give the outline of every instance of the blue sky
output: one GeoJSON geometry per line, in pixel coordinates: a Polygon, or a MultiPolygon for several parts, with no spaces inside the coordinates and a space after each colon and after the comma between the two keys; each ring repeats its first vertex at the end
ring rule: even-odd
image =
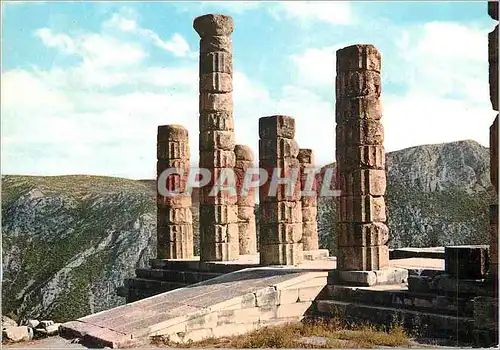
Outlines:
{"type": "Polygon", "coordinates": [[[373,43],[382,53],[383,105],[386,150],[391,151],[417,145],[469,139],[488,145],[488,129],[495,115],[489,102],[487,48],[487,35],[496,23],[487,15],[486,2],[226,2],[138,2],[36,3],[30,2],[2,3],[2,173],[44,175],[69,174],[90,174],[142,178],[155,178],[156,126],[166,124],[181,124],[189,129],[192,161],[196,164],[198,157],[198,36],[191,26],[194,17],[208,13],[226,13],[234,18],[235,30],[232,36],[234,61],[234,112],[237,143],[249,145],[258,156],[258,117],[275,114],[286,114],[296,118],[299,147],[314,149],[319,166],[335,159],[334,108],[335,51],[352,43],[373,43]]]}

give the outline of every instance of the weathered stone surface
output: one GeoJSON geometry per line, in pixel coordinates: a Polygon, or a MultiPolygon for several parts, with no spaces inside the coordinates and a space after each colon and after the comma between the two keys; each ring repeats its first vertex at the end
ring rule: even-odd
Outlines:
{"type": "Polygon", "coordinates": [[[278,201],[276,202],[265,202],[259,205],[260,219],[263,223],[302,223],[302,207],[300,201],[278,201]]]}
{"type": "Polygon", "coordinates": [[[337,136],[337,146],[367,145],[383,145],[384,137],[384,131],[383,126],[379,121],[370,119],[360,119],[356,120],[346,121],[340,124],[337,124],[336,132],[337,136]]]}
{"type": "Polygon", "coordinates": [[[445,271],[451,276],[464,279],[479,279],[484,278],[489,267],[489,254],[488,256],[489,246],[479,246],[453,246],[445,247],[445,271]]]}
{"type": "Polygon", "coordinates": [[[355,196],[339,197],[339,222],[355,222],[359,223],[380,222],[386,222],[386,209],[385,202],[383,197],[376,197],[369,195],[364,196],[355,196]]]}
{"type": "Polygon", "coordinates": [[[179,125],[172,124],[170,125],[162,125],[158,126],[157,141],[159,143],[163,142],[178,141],[185,142],[188,138],[188,131],[183,126],[179,125]]]}
{"type": "Polygon", "coordinates": [[[237,223],[228,223],[226,224],[212,224],[200,225],[200,240],[204,243],[227,243],[238,242],[238,227],[237,223]]]}
{"type": "Polygon", "coordinates": [[[255,217],[247,221],[238,221],[239,243],[239,251],[240,255],[256,254],[257,250],[257,246],[256,227],[255,217]]]}
{"type": "MultiPolygon", "coordinates": [[[[497,281],[498,277],[498,266],[499,262],[498,253],[498,205],[490,205],[490,224],[489,228],[490,232],[490,249],[489,253],[490,261],[490,267],[492,275],[494,281],[497,281]]],[[[493,287],[496,288],[496,286],[493,287]]]]}
{"type": "Polygon", "coordinates": [[[239,243],[237,239],[236,242],[222,243],[206,243],[203,241],[200,243],[203,244],[203,248],[200,253],[200,260],[205,261],[221,261],[236,260],[239,255],[239,243]]]}
{"type": "Polygon", "coordinates": [[[193,220],[191,208],[189,207],[182,207],[178,208],[172,207],[160,207],[157,211],[157,227],[165,227],[174,224],[174,225],[185,224],[192,224],[193,220]]]}
{"type": "MultiPolygon", "coordinates": [[[[296,158],[298,154],[299,152],[299,148],[297,142],[293,139],[281,137],[278,137],[270,139],[259,139],[259,155],[260,159],[268,159],[270,160],[284,158],[296,158]]],[[[298,165],[299,161],[295,159],[298,165]]]]}
{"type": "Polygon", "coordinates": [[[231,75],[233,74],[233,59],[231,53],[219,51],[220,52],[211,52],[200,54],[200,59],[199,66],[200,74],[206,74],[218,72],[219,73],[223,73],[231,75]]]}
{"type": "Polygon", "coordinates": [[[219,93],[228,93],[233,91],[232,75],[225,73],[214,72],[214,73],[201,74],[199,84],[200,84],[199,88],[200,92],[219,93]]]}
{"type": "Polygon", "coordinates": [[[351,270],[366,271],[383,269],[388,267],[389,256],[388,247],[384,245],[383,246],[361,247],[362,246],[344,247],[340,248],[337,255],[337,270],[351,270]]]}
{"type": "Polygon", "coordinates": [[[297,158],[302,165],[303,166],[309,165],[314,166],[315,162],[314,155],[314,153],[312,149],[299,149],[298,153],[297,158]]]}
{"type": "Polygon", "coordinates": [[[233,111],[233,102],[231,93],[210,93],[200,92],[200,104],[199,109],[200,113],[206,112],[229,111],[233,111]]]}
{"type": "Polygon", "coordinates": [[[365,247],[386,245],[389,237],[389,230],[386,224],[379,222],[374,222],[372,223],[363,224],[355,223],[341,223],[337,224],[337,245],[340,247],[356,246],[365,247]]]}
{"type": "Polygon", "coordinates": [[[490,137],[489,141],[490,147],[489,146],[490,152],[490,176],[491,182],[495,189],[498,194],[498,169],[499,165],[498,152],[498,122],[499,116],[497,115],[493,123],[490,127],[490,137]]]}
{"type": "Polygon", "coordinates": [[[232,111],[216,111],[218,112],[204,113],[200,114],[199,124],[200,132],[211,131],[234,131],[234,120],[232,115],[232,111]]]}
{"type": "MultiPolygon", "coordinates": [[[[230,168],[234,166],[236,161],[235,155],[233,151],[225,149],[220,148],[216,148],[210,151],[200,151],[200,155],[199,164],[201,168],[230,168]]],[[[229,148],[232,140],[228,140],[231,136],[229,135],[218,138],[217,137],[221,135],[215,135],[211,134],[206,136],[211,138],[209,143],[208,140],[204,146],[211,147],[215,144],[216,145],[221,144],[225,146],[225,148],[229,148]]],[[[228,133],[233,133],[229,132],[225,132],[228,133]]]]}
{"type": "Polygon", "coordinates": [[[191,198],[189,194],[185,194],[190,161],[188,131],[180,125],[164,125],[158,127],[157,146],[157,154],[158,158],[157,167],[157,252],[158,258],[172,259],[191,258],[193,254],[193,234],[191,206],[191,198]],[[175,195],[163,197],[160,191],[160,177],[166,169],[178,168],[183,174],[172,174],[167,177],[164,184],[167,191],[178,191],[175,195]]]}
{"type": "Polygon", "coordinates": [[[243,221],[247,221],[255,217],[255,209],[254,207],[238,206],[238,215],[239,219],[243,221]]]}
{"type": "MultiPolygon", "coordinates": [[[[237,195],[230,192],[232,191],[222,189],[216,193],[212,194],[212,186],[207,186],[200,189],[200,205],[208,204],[209,205],[236,205],[237,201],[237,195]]],[[[202,216],[200,216],[200,223],[202,220],[202,216]]]]}
{"type": "Polygon", "coordinates": [[[200,215],[202,215],[205,221],[204,224],[207,225],[224,224],[222,225],[234,223],[238,221],[238,207],[235,205],[200,205],[200,215]]]}
{"type": "Polygon", "coordinates": [[[14,326],[12,327],[7,327],[3,329],[2,334],[3,338],[7,339],[13,342],[27,341],[30,340],[30,334],[27,326],[14,326]]]}
{"type": "Polygon", "coordinates": [[[233,32],[234,28],[234,22],[232,17],[226,15],[220,14],[207,14],[195,18],[193,23],[193,27],[198,34],[202,37],[213,36],[229,36],[233,32]]]}
{"type": "Polygon", "coordinates": [[[489,65],[489,76],[490,98],[493,110],[499,111],[498,100],[499,95],[498,86],[498,27],[500,26],[497,25],[494,30],[488,36],[488,41],[489,59],[488,57],[489,65]]]}
{"type": "Polygon", "coordinates": [[[253,161],[254,159],[253,153],[250,147],[249,147],[245,145],[235,145],[234,151],[238,160],[253,161]]]}
{"type": "Polygon", "coordinates": [[[157,158],[160,160],[183,160],[190,157],[190,150],[188,141],[186,140],[181,142],[179,141],[162,141],[157,144],[157,158]]]}
{"type": "Polygon", "coordinates": [[[385,170],[369,169],[364,170],[356,170],[343,175],[339,176],[338,188],[342,191],[342,195],[347,196],[358,196],[363,195],[384,196],[386,191],[386,174],[385,170]]]}
{"type": "Polygon", "coordinates": [[[296,223],[277,223],[261,224],[259,232],[260,242],[261,245],[288,244],[299,243],[302,238],[302,222],[296,223]]]}
{"type": "MultiPolygon", "coordinates": [[[[261,186],[259,188],[259,196],[261,203],[268,202],[274,202],[287,201],[291,202],[296,201],[300,201],[301,199],[300,179],[298,177],[295,182],[291,181],[290,183],[284,184],[278,184],[275,186],[271,186],[272,184],[270,180],[269,180],[261,186]]],[[[294,179],[291,176],[290,174],[290,179],[294,179]]]]}
{"type": "Polygon", "coordinates": [[[316,220],[308,222],[302,222],[302,237],[300,243],[304,244],[303,245],[303,249],[308,251],[315,250],[319,249],[319,241],[317,224],[316,220]]]}
{"type": "Polygon", "coordinates": [[[292,117],[280,115],[275,115],[273,116],[263,117],[259,119],[259,137],[262,139],[271,139],[279,137],[293,139],[295,136],[295,121],[292,117]]]}
{"type": "Polygon", "coordinates": [[[336,93],[337,98],[348,98],[346,99],[358,98],[367,96],[380,97],[381,93],[381,78],[379,72],[369,71],[353,71],[349,72],[341,72],[337,73],[336,82],[337,86],[336,93]]]}
{"type": "MultiPolygon", "coordinates": [[[[316,223],[317,221],[317,207],[309,206],[303,206],[302,204],[302,220],[305,224],[305,222],[312,223],[316,223]]],[[[306,250],[311,250],[309,249],[308,249],[306,250]]]]}
{"type": "MultiPolygon", "coordinates": [[[[225,150],[233,152],[235,143],[234,132],[232,131],[221,131],[216,130],[210,131],[200,132],[199,144],[200,146],[200,152],[207,151],[225,150]]],[[[236,160],[233,156],[233,162],[236,160]]],[[[235,165],[233,163],[231,167],[235,165]]]]}
{"type": "Polygon", "coordinates": [[[379,120],[382,118],[382,106],[378,97],[372,96],[367,96],[351,99],[342,99],[341,101],[337,101],[335,106],[336,110],[336,122],[339,123],[358,119],[379,120]]]}
{"type": "Polygon", "coordinates": [[[366,145],[364,146],[349,146],[336,148],[336,155],[339,171],[346,172],[361,169],[385,169],[385,150],[383,146],[366,145]]]}
{"type": "Polygon", "coordinates": [[[303,256],[302,251],[303,251],[302,244],[298,243],[294,244],[275,244],[263,245],[261,242],[260,249],[260,261],[261,265],[296,265],[300,264],[303,260],[303,256]]]}
{"type": "Polygon", "coordinates": [[[211,52],[223,52],[232,53],[232,41],[230,36],[209,36],[207,37],[202,37],[200,40],[200,54],[211,52]]]}
{"type": "Polygon", "coordinates": [[[348,72],[362,70],[369,70],[377,72],[381,72],[381,55],[374,45],[353,45],[337,50],[336,55],[336,62],[337,72],[348,72]]]}

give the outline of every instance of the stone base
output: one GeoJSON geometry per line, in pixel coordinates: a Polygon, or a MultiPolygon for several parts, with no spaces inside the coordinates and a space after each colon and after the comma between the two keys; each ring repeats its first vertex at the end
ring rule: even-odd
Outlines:
{"type": "Polygon", "coordinates": [[[464,246],[451,246],[445,247],[445,270],[449,275],[459,279],[481,279],[485,277],[489,267],[489,245],[466,245],[464,246]]]}
{"type": "Polygon", "coordinates": [[[303,259],[307,261],[310,261],[323,260],[329,257],[329,253],[328,249],[319,249],[315,250],[303,251],[303,259]]]}
{"type": "Polygon", "coordinates": [[[337,284],[342,285],[365,286],[398,284],[399,285],[407,282],[408,276],[408,270],[406,269],[389,267],[389,268],[381,270],[369,271],[350,271],[334,270],[329,272],[328,281],[329,286],[337,284]]]}

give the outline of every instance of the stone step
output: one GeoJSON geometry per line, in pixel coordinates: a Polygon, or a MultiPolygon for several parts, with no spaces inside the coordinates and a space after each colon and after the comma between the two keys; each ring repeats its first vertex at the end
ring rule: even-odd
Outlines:
{"type": "Polygon", "coordinates": [[[382,285],[377,288],[352,287],[344,286],[327,286],[326,295],[323,299],[374,305],[379,306],[399,308],[424,312],[437,312],[444,315],[467,317],[473,317],[473,303],[472,298],[461,298],[432,294],[409,292],[405,286],[398,289],[388,285],[385,290],[382,285]]]}
{"type": "Polygon", "coordinates": [[[172,282],[178,282],[182,283],[191,284],[200,282],[217,277],[221,275],[220,273],[208,272],[184,271],[163,269],[145,268],[139,268],[135,270],[137,278],[140,278],[158,280],[172,282]]]}
{"type": "Polygon", "coordinates": [[[174,270],[204,272],[212,272],[221,274],[224,273],[229,273],[248,268],[253,268],[258,266],[258,264],[250,264],[231,262],[202,262],[196,259],[188,260],[154,259],[150,259],[150,266],[154,269],[161,269],[174,270]]]}
{"type": "Polygon", "coordinates": [[[170,291],[176,289],[185,287],[188,285],[187,283],[162,281],[158,280],[141,278],[129,278],[125,280],[125,288],[129,289],[142,290],[147,290],[154,294],[158,294],[163,292],[170,291]]]}
{"type": "Polygon", "coordinates": [[[408,287],[410,291],[420,293],[433,293],[441,295],[447,295],[454,296],[458,295],[462,297],[469,296],[492,296],[493,288],[491,284],[484,280],[462,279],[457,279],[445,274],[434,276],[408,276],[408,287]]]}
{"type": "Polygon", "coordinates": [[[416,311],[412,310],[362,304],[331,300],[319,300],[315,302],[317,316],[322,317],[340,317],[349,322],[357,323],[368,322],[372,324],[387,325],[401,325],[406,329],[410,331],[418,332],[420,336],[426,337],[447,338],[457,341],[467,341],[472,339],[474,322],[473,318],[467,317],[460,317],[430,313],[416,311]]]}

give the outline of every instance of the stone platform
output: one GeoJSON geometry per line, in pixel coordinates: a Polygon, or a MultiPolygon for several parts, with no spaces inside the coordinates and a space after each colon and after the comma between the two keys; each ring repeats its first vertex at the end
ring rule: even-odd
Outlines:
{"type": "MultiPolygon", "coordinates": [[[[116,308],[91,315],[63,324],[61,328],[62,334],[68,338],[79,338],[85,344],[113,347],[144,346],[148,344],[150,336],[164,335],[177,342],[244,333],[262,326],[301,320],[304,316],[314,316],[315,300],[322,300],[330,271],[336,267],[336,259],[332,257],[316,260],[307,261],[296,267],[248,267],[249,259],[244,257],[238,261],[230,263],[202,263],[194,259],[189,261],[163,260],[152,260],[152,266],[159,270],[180,272],[174,268],[191,268],[192,273],[198,273],[207,278],[212,273],[221,273],[220,276],[156,295],[116,308]],[[240,270],[221,274],[232,269],[240,270]]],[[[390,262],[394,267],[414,269],[415,264],[425,268],[441,269],[445,262],[433,259],[399,259],[390,262]]]]}

